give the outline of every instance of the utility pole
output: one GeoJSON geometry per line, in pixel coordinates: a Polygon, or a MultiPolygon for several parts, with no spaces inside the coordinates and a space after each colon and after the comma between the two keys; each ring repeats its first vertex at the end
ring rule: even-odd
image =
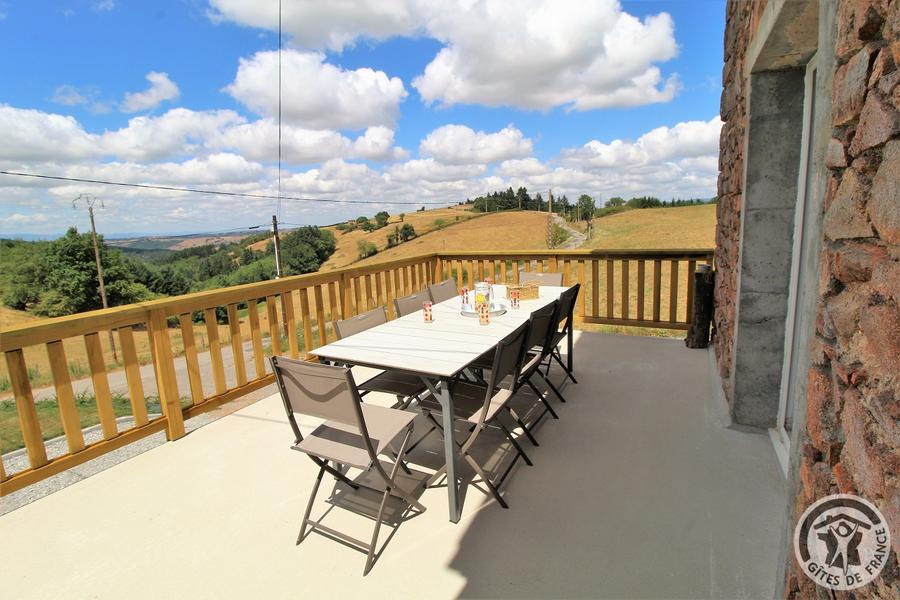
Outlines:
{"type": "Polygon", "coordinates": [[[276,270],[276,279],[282,278],[282,264],[280,246],[280,238],[278,229],[277,216],[272,214],[272,221],[273,241],[275,254],[276,270]]]}
{"type": "Polygon", "coordinates": [[[552,240],[552,201],[553,203],[552,189],[548,189],[548,209],[547,232],[547,241],[548,249],[553,247],[552,240]]]}
{"type": "MultiPolygon", "coordinates": [[[[280,246],[280,239],[277,220],[277,215],[272,215],[272,220],[273,242],[275,254],[276,270],[276,279],[280,279],[283,275],[282,258],[280,246]]],[[[281,307],[281,314],[284,333],[285,337],[289,337],[291,333],[288,328],[284,298],[282,298],[281,307]]],[[[305,294],[305,291],[300,292],[305,294]]]]}
{"type": "MultiPolygon", "coordinates": [[[[90,194],[81,194],[71,202],[76,210],[78,200],[83,200],[87,204],[92,231],[92,239],[96,265],[98,276],[99,288],[103,309],[108,309],[108,303],[107,299],[97,236],[93,209],[94,205],[97,201],[96,197],[90,194]]],[[[112,329],[108,330],[109,342],[114,361],[118,362],[116,345],[113,336],[112,329]]],[[[104,207],[102,199],[100,201],[101,207],[104,207]]]]}

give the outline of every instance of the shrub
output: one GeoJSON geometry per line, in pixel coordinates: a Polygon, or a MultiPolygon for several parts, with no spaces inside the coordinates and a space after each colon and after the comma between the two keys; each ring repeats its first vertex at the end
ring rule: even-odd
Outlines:
{"type": "Polygon", "coordinates": [[[358,252],[358,259],[363,259],[375,255],[378,251],[376,247],[372,242],[360,240],[357,244],[358,252]]]}

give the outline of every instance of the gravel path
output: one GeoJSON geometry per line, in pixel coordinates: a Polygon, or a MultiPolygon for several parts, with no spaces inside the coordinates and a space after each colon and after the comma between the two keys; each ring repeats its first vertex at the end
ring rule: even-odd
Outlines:
{"type": "Polygon", "coordinates": [[[554,222],[567,231],[570,235],[570,236],[566,243],[558,248],[562,250],[569,249],[574,249],[578,248],[586,242],[586,235],[569,226],[567,222],[563,218],[558,215],[554,214],[553,217],[554,222]]]}

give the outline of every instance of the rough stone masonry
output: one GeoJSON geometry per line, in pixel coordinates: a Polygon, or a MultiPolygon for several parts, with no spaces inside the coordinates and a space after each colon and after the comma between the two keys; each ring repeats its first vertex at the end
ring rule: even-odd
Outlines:
{"type": "MultiPolygon", "coordinates": [[[[807,417],[803,438],[795,521],[811,502],[830,493],[861,494],[881,509],[893,533],[893,552],[881,577],[864,590],[834,593],[837,598],[900,598],[900,570],[896,559],[900,544],[900,84],[900,0],[846,0],[838,3],[837,30],[832,98],[832,130],[826,156],[828,183],[824,200],[823,233],[815,334],[810,350],[812,366],[808,374],[807,417]]],[[[743,151],[747,120],[745,104],[747,75],[744,57],[766,3],[728,0],[721,114],[724,124],[721,135],[716,267],[715,349],[727,397],[733,362],[732,333],[734,326],[742,199],[743,151]]],[[[831,598],[831,593],[799,573],[794,562],[786,586],[787,598],[831,598]]]]}

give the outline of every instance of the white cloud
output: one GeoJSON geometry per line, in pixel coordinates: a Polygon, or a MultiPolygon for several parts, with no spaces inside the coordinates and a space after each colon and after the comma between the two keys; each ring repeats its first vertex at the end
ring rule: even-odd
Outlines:
{"type": "Polygon", "coordinates": [[[31,109],[19,109],[0,103],[0,160],[17,161],[54,161],[67,162],[81,160],[97,155],[98,136],[87,133],[73,117],[47,113],[31,109]]]}
{"type": "Polygon", "coordinates": [[[543,174],[549,171],[548,167],[535,158],[531,158],[507,160],[502,162],[494,172],[500,175],[507,177],[524,177],[543,174]]]}
{"type": "Polygon", "coordinates": [[[471,178],[483,175],[486,171],[486,165],[446,165],[429,158],[412,160],[390,167],[387,172],[388,180],[404,182],[424,181],[429,182],[444,182],[471,178]]]}
{"type": "MultiPolygon", "coordinates": [[[[376,40],[382,40],[395,35],[411,35],[421,26],[421,2],[406,0],[366,0],[327,2],[320,0],[293,0],[283,4],[282,22],[283,28],[293,39],[296,44],[305,48],[327,49],[339,51],[360,37],[376,40]]],[[[254,27],[275,30],[278,25],[278,4],[274,2],[259,2],[255,0],[210,0],[210,16],[214,21],[227,20],[254,27]]]]}
{"type": "Polygon", "coordinates": [[[148,89],[141,92],[126,93],[121,106],[122,112],[137,112],[154,108],[161,103],[178,97],[180,93],[178,86],[170,79],[167,73],[154,71],[147,74],[146,78],[150,85],[148,89]]]}
{"type": "Polygon", "coordinates": [[[3,220],[16,225],[26,225],[44,223],[48,221],[47,215],[40,213],[25,214],[19,213],[13,213],[13,214],[3,217],[3,220]]]}
{"type": "MultiPolygon", "coordinates": [[[[445,45],[412,83],[426,102],[449,106],[458,103],[516,107],[543,110],[559,106],[582,110],[619,106],[633,106],[670,100],[679,90],[677,75],[664,76],[657,65],[671,59],[677,52],[672,18],[665,12],[641,20],[623,11],[618,0],[482,0],[399,0],[392,2],[372,0],[351,3],[298,0],[284,6],[283,25],[295,46],[307,49],[328,49],[338,51],[360,39],[382,40],[394,36],[427,36],[438,40],[445,45]]],[[[212,18],[270,30],[278,29],[277,5],[249,0],[210,0],[212,18]]]]}
{"type": "Polygon", "coordinates": [[[100,12],[107,12],[111,11],[115,8],[116,4],[115,0],[101,0],[94,3],[93,7],[95,11],[100,12]]]}
{"type": "Polygon", "coordinates": [[[84,95],[75,87],[71,85],[60,85],[55,88],[53,93],[52,100],[55,103],[67,106],[74,106],[88,103],[88,98],[84,95]]]}
{"type": "MultiPolygon", "coordinates": [[[[369,68],[346,70],[327,63],[323,54],[288,50],[282,53],[282,117],[285,122],[310,129],[343,129],[356,130],[376,125],[391,126],[395,121],[399,111],[399,103],[408,95],[400,79],[369,68]]],[[[249,109],[265,117],[274,117],[278,111],[278,87],[274,84],[278,76],[278,52],[262,51],[241,60],[235,79],[225,90],[249,109]]]]}
{"type": "Polygon", "coordinates": [[[454,11],[443,11],[428,22],[429,31],[446,45],[413,83],[425,101],[450,105],[461,103],[545,109],[563,105],[579,110],[619,106],[629,106],[669,100],[677,90],[676,80],[671,78],[663,84],[659,69],[652,63],[670,60],[677,52],[672,19],[667,13],[647,17],[643,22],[624,12],[616,0],[585,2],[581,0],[535,0],[514,3],[497,0],[465,4],[454,11]]]}
{"type": "Polygon", "coordinates": [[[444,164],[480,164],[497,162],[502,160],[525,157],[531,154],[533,147],[531,140],[524,137],[521,131],[510,125],[496,133],[487,134],[483,131],[476,132],[465,125],[446,125],[431,132],[420,144],[420,154],[433,157],[444,164]]]}
{"type": "Polygon", "coordinates": [[[401,160],[407,158],[409,153],[402,148],[393,146],[394,138],[394,131],[384,126],[374,126],[366,129],[363,135],[359,136],[353,143],[353,154],[358,157],[378,161],[388,161],[401,160]]]}

